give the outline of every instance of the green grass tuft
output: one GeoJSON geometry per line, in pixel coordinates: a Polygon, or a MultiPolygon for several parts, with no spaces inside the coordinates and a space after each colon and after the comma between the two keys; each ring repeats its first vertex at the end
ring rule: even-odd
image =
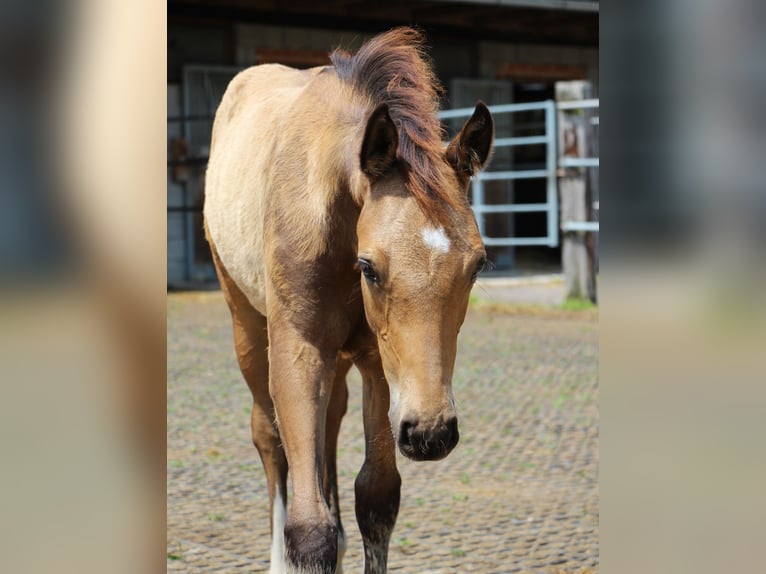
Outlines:
{"type": "Polygon", "coordinates": [[[562,310],[571,311],[579,311],[596,309],[598,307],[588,299],[572,298],[568,298],[562,303],[561,308],[562,310]]]}

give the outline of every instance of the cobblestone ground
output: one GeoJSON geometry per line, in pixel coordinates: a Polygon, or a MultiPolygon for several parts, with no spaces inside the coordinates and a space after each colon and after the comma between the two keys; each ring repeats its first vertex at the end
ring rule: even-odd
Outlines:
{"type": "MultiPolygon", "coordinates": [[[[398,458],[403,481],[401,507],[390,550],[389,571],[404,573],[587,573],[598,572],[598,393],[597,376],[598,322],[594,311],[563,312],[555,309],[505,312],[480,305],[470,310],[461,334],[453,386],[460,419],[461,442],[444,461],[418,463],[398,458]]],[[[190,573],[214,572],[249,573],[267,571],[270,545],[267,489],[259,458],[250,440],[249,419],[250,397],[235,361],[228,311],[220,292],[168,295],[168,458],[167,469],[168,571],[190,573]]],[[[363,443],[360,378],[354,369],[349,376],[349,409],[341,430],[338,466],[341,506],[349,544],[343,567],[348,574],[363,571],[362,545],[353,512],[353,481],[363,461],[363,443]]]]}

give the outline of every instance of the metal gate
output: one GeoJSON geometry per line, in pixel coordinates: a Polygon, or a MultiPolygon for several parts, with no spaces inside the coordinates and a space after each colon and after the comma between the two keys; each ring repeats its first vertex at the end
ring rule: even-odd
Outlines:
{"type": "MultiPolygon", "coordinates": [[[[541,102],[488,106],[493,116],[538,110],[543,110],[545,115],[545,133],[536,136],[495,138],[494,148],[521,146],[542,145],[546,150],[545,168],[532,170],[484,171],[472,178],[472,205],[484,243],[488,246],[517,246],[542,245],[555,248],[558,244],[558,208],[556,178],[556,132],[555,127],[556,107],[554,101],[549,100],[541,102]],[[545,236],[535,237],[488,237],[485,228],[485,215],[491,213],[505,213],[510,214],[519,212],[545,212],[547,216],[547,232],[545,236]],[[484,200],[484,181],[499,180],[511,181],[521,179],[546,179],[546,203],[512,203],[487,205],[484,200]]],[[[440,112],[439,119],[469,118],[475,108],[462,108],[440,112]]]]}
{"type": "MultiPolygon", "coordinates": [[[[557,109],[569,109],[598,108],[598,99],[556,103],[553,99],[539,102],[488,106],[493,116],[540,110],[544,111],[545,123],[544,134],[524,137],[499,137],[494,140],[495,148],[522,146],[545,146],[545,165],[544,169],[495,171],[491,168],[472,177],[472,205],[484,243],[488,246],[538,246],[557,247],[559,243],[559,213],[557,183],[557,171],[559,167],[598,167],[598,158],[557,158],[557,109]],[[522,212],[544,212],[547,217],[546,234],[538,237],[489,237],[486,232],[485,215],[495,213],[513,214],[522,212]],[[485,182],[496,180],[512,181],[522,179],[545,179],[546,201],[542,203],[523,203],[485,204],[484,190],[485,182]]],[[[471,117],[474,107],[441,111],[439,117],[443,120],[471,117]]],[[[581,223],[563,222],[562,228],[567,230],[576,228],[585,231],[598,231],[598,222],[581,223]]]]}

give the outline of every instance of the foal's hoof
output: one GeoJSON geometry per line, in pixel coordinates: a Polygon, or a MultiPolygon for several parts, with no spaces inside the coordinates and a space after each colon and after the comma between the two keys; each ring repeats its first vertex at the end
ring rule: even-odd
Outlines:
{"type": "Polygon", "coordinates": [[[335,574],[338,560],[338,528],[331,524],[289,523],[285,527],[285,549],[287,565],[287,571],[294,574],[335,574]]]}

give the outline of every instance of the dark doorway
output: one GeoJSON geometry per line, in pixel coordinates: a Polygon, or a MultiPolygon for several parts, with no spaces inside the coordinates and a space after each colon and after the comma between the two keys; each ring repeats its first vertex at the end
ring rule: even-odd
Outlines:
{"type": "MultiPolygon", "coordinates": [[[[517,246],[515,266],[520,271],[532,270],[556,272],[560,270],[560,247],[553,248],[542,246],[517,246]]],[[[513,103],[538,102],[555,99],[554,81],[513,81],[513,103]]],[[[514,228],[516,237],[541,237],[547,235],[547,212],[522,212],[514,214],[514,228]]],[[[513,170],[529,170],[546,169],[546,147],[542,145],[527,145],[513,148],[513,170]]],[[[513,137],[539,136],[545,133],[545,110],[533,110],[514,114],[513,137]]],[[[543,178],[515,180],[514,185],[514,203],[546,203],[546,182],[543,178]]]]}

